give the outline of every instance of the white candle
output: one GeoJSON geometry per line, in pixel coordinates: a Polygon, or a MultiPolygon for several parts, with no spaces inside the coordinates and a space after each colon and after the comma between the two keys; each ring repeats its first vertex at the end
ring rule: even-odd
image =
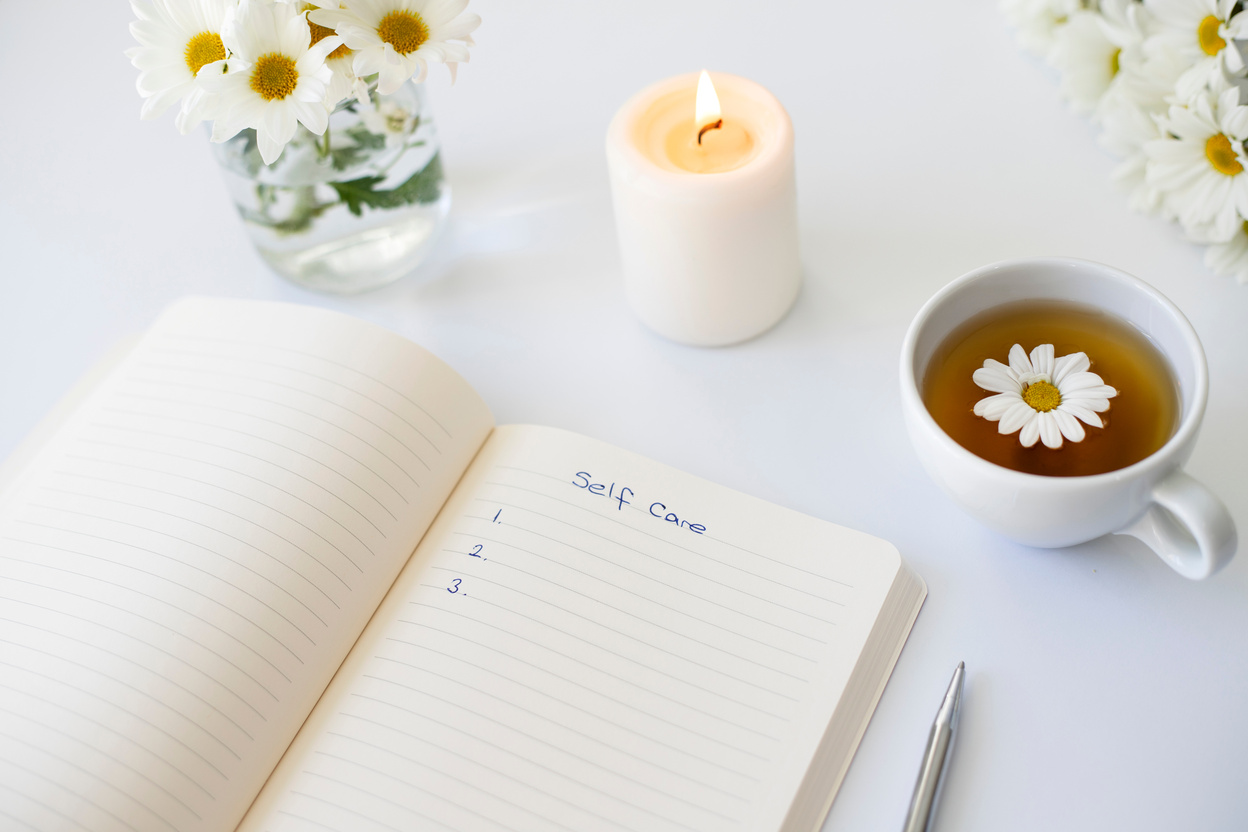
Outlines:
{"type": "Polygon", "coordinates": [[[617,112],[607,133],[607,153],[627,296],[632,309],[648,327],[673,340],[704,347],[738,343],[771,328],[790,308],[800,285],[792,124],[786,111],[766,89],[748,79],[717,73],[710,76],[723,111],[716,114],[695,73],[664,80],[638,93],[617,112]]]}

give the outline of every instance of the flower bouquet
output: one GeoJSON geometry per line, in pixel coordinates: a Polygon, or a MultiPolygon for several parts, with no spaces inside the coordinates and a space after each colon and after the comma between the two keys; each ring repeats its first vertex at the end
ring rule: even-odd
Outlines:
{"type": "Polygon", "coordinates": [[[1077,111],[1089,115],[1101,130],[1100,144],[1122,160],[1113,176],[1128,187],[1131,208],[1179,222],[1190,240],[1207,245],[1205,264],[1214,271],[1248,283],[1248,161],[1243,144],[1248,136],[1248,71],[1240,45],[1248,40],[1248,12],[1235,0],[1005,0],[1001,4],[1023,47],[1048,61],[1059,72],[1061,92],[1077,111]]]}
{"type": "Polygon", "coordinates": [[[308,286],[339,292],[357,291],[397,279],[424,257],[450,207],[435,136],[421,86],[431,62],[446,64],[453,78],[458,63],[467,62],[479,16],[464,11],[468,0],[329,0],[319,6],[298,0],[130,0],[136,18],[130,30],[141,45],[126,52],[138,70],[143,118],[153,118],[176,106],[175,124],[183,134],[207,122],[231,193],[260,253],[278,272],[308,286]]]}

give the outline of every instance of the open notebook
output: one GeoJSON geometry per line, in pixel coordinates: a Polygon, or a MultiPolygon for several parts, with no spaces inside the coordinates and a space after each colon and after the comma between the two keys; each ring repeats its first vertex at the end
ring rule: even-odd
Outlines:
{"type": "Polygon", "coordinates": [[[189,300],[171,307],[141,340],[72,396],[10,461],[0,485],[0,828],[46,830],[481,830],[814,830],[821,824],[925,596],[925,586],[888,543],[739,494],[590,439],[543,427],[499,426],[468,384],[431,354],[388,331],[335,313],[256,301],[189,300]]]}

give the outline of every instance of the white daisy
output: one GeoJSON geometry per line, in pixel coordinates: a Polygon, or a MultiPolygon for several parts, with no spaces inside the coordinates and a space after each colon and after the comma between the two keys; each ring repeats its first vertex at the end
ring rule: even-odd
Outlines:
{"type": "MultiPolygon", "coordinates": [[[[1113,179],[1129,191],[1129,208],[1150,214],[1165,213],[1161,192],[1145,180],[1147,157],[1143,148],[1148,142],[1166,137],[1158,118],[1167,112],[1177,79],[1188,67],[1172,48],[1162,46],[1154,42],[1152,50],[1123,49],[1119,57],[1120,70],[1098,105],[1096,118],[1102,129],[1099,139],[1101,146],[1122,160],[1112,174],[1113,179]]],[[[1138,23],[1144,7],[1133,2],[1138,23]]]]}
{"type": "Polygon", "coordinates": [[[1166,210],[1178,219],[1189,232],[1196,228],[1211,227],[1218,240],[1230,239],[1243,217],[1248,217],[1248,186],[1242,142],[1248,135],[1248,107],[1238,106],[1238,89],[1229,86],[1215,98],[1212,90],[1201,93],[1187,107],[1173,105],[1161,125],[1163,137],[1146,143],[1143,148],[1147,156],[1146,181],[1162,193],[1166,210]]]}
{"type": "Polygon", "coordinates": [[[184,134],[211,115],[209,102],[196,76],[203,67],[226,58],[227,52],[221,36],[235,4],[229,0],[131,0],[132,10],[138,19],[130,24],[130,32],[141,45],[124,52],[140,72],[136,87],[145,101],[140,115],[145,119],[156,118],[175,102],[182,101],[176,124],[184,134]]]}
{"type": "Polygon", "coordinates": [[[1112,179],[1128,191],[1128,204],[1131,210],[1147,214],[1158,214],[1163,206],[1162,192],[1146,181],[1147,157],[1143,148],[1148,142],[1163,138],[1163,134],[1153,113],[1142,107],[1128,102],[1121,102],[1115,107],[1102,109],[1100,122],[1102,130],[1098,143],[1121,160],[1112,173],[1112,179]]]}
{"type": "Polygon", "coordinates": [[[1019,431],[1021,445],[1031,448],[1039,439],[1047,448],[1060,448],[1064,438],[1073,442],[1082,442],[1086,434],[1080,421],[1094,427],[1103,427],[1099,414],[1109,409],[1109,399],[1117,395],[1118,390],[1105,384],[1097,374],[1089,372],[1090,360],[1081,352],[1055,358],[1054,345],[1046,344],[1035,347],[1029,356],[1020,344],[1016,344],[1010,349],[1008,366],[990,358],[972,375],[976,385],[996,394],[976,402],[974,414],[998,423],[998,433],[1005,435],[1019,431]]]}
{"type": "MultiPolygon", "coordinates": [[[[354,52],[343,43],[333,50],[326,58],[326,63],[334,74],[327,88],[327,103],[332,107],[350,96],[362,102],[367,102],[368,84],[356,75],[353,69],[354,52]]],[[[332,28],[323,26],[309,19],[308,24],[311,35],[311,44],[314,46],[326,37],[337,35],[332,28]]],[[[302,12],[313,11],[324,7],[340,8],[341,4],[329,2],[318,5],[308,2],[300,2],[299,7],[302,12]]]]}
{"type": "Polygon", "coordinates": [[[1205,265],[1219,275],[1235,277],[1239,283],[1248,283],[1248,222],[1244,222],[1229,241],[1210,245],[1206,250],[1204,258],[1205,265]]]}
{"type": "Polygon", "coordinates": [[[418,82],[425,80],[429,61],[446,63],[454,79],[457,63],[469,61],[468,47],[473,43],[470,35],[480,23],[480,16],[470,13],[461,14],[469,0],[343,0],[344,8],[316,10],[310,13],[310,19],[318,24],[335,30],[349,48],[355,51],[353,68],[356,75],[362,77],[378,74],[378,91],[385,96],[392,93],[412,77],[418,82]]]}
{"type": "Polygon", "coordinates": [[[1056,34],[1072,15],[1081,8],[1080,0],[1001,0],[1000,7],[1010,26],[1015,29],[1019,43],[1026,50],[1040,57],[1047,58],[1053,48],[1056,34]]]}
{"type": "Polygon", "coordinates": [[[1122,103],[1161,105],[1165,97],[1173,92],[1175,76],[1165,79],[1165,87],[1158,88],[1165,62],[1148,60],[1143,46],[1152,29],[1152,19],[1144,6],[1136,0],[1101,0],[1098,11],[1083,11],[1071,16],[1068,24],[1059,31],[1051,62],[1063,73],[1063,91],[1079,111],[1086,112],[1096,109],[1093,118],[1098,121],[1102,109],[1115,107],[1122,103]]]}
{"type": "Polygon", "coordinates": [[[1190,67],[1179,78],[1176,88],[1177,97],[1184,103],[1197,95],[1217,75],[1240,72],[1244,67],[1240,53],[1231,41],[1248,37],[1248,17],[1241,12],[1232,14],[1238,0],[1144,0],[1157,23],[1157,31],[1152,37],[1176,50],[1190,67]]]}
{"type": "Polygon", "coordinates": [[[1087,114],[1092,112],[1120,72],[1120,55],[1124,46],[1111,38],[1111,32],[1116,33],[1099,11],[1081,10],[1071,15],[1067,22],[1056,33],[1049,59],[1060,75],[1060,91],[1078,113],[1087,114]]]}
{"type": "Polygon", "coordinates": [[[396,148],[405,144],[408,138],[416,129],[418,122],[418,112],[406,108],[387,97],[378,96],[375,104],[370,107],[365,103],[360,112],[360,117],[370,132],[384,137],[387,148],[396,148]]]}
{"type": "Polygon", "coordinates": [[[324,37],[313,47],[307,21],[294,4],[242,1],[233,24],[224,33],[226,45],[232,53],[226,74],[205,74],[201,82],[220,97],[220,111],[214,126],[213,141],[224,141],[246,128],[256,129],[258,149],[265,164],[273,164],[295,133],[298,121],[317,136],[323,134],[327,126],[330,108],[325,97],[333,74],[325,63],[326,56],[342,44],[337,36],[324,37]]]}

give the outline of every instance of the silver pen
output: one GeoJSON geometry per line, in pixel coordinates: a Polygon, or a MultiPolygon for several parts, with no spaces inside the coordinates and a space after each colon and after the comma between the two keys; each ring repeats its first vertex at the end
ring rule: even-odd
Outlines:
{"type": "Polygon", "coordinates": [[[965,672],[965,663],[961,661],[955,670],[949,687],[932,726],[903,832],[928,832],[931,828],[940,794],[959,718],[965,672]]]}

